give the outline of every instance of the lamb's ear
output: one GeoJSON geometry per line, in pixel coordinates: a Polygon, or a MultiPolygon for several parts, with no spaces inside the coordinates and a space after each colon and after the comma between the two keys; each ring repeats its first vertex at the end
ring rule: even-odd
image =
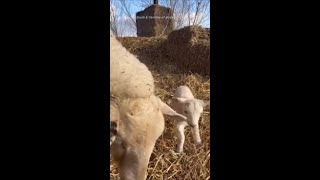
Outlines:
{"type": "Polygon", "coordinates": [[[187,98],[175,97],[173,97],[172,100],[180,103],[183,103],[188,100],[187,98]]]}
{"type": "Polygon", "coordinates": [[[159,99],[161,107],[161,110],[164,115],[175,116],[180,118],[184,120],[188,119],[184,116],[180,114],[175,111],[165,103],[159,99]]]}
{"type": "Polygon", "coordinates": [[[210,101],[200,100],[201,104],[202,102],[202,106],[204,109],[207,105],[209,109],[210,107],[210,101]]]}

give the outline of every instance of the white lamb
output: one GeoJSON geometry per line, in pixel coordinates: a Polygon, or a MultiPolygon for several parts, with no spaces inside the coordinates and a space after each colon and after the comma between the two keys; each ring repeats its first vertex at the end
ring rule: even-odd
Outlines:
{"type": "Polygon", "coordinates": [[[110,93],[115,96],[124,97],[147,97],[151,96],[154,92],[154,81],[153,77],[151,73],[145,64],[141,63],[136,57],[125,49],[112,33],[110,31],[110,93]]]}
{"type": "Polygon", "coordinates": [[[177,137],[178,138],[177,151],[179,153],[183,152],[183,147],[185,140],[185,136],[184,131],[186,126],[190,125],[192,128],[192,132],[194,143],[201,146],[202,142],[200,137],[199,126],[199,120],[205,106],[206,107],[210,102],[208,101],[206,102],[202,100],[194,98],[194,97],[190,89],[186,86],[181,86],[176,89],[176,91],[174,95],[173,94],[172,103],[172,107],[176,112],[181,114],[187,117],[187,120],[182,120],[180,119],[176,121],[177,137]]]}
{"type": "Polygon", "coordinates": [[[176,116],[186,121],[186,117],[176,112],[154,95],[154,83],[152,74],[145,65],[141,63],[120,44],[110,32],[110,49],[111,50],[110,65],[110,150],[111,156],[118,164],[119,171],[121,180],[145,180],[149,161],[151,155],[157,139],[162,133],[164,129],[164,115],[176,116]]]}

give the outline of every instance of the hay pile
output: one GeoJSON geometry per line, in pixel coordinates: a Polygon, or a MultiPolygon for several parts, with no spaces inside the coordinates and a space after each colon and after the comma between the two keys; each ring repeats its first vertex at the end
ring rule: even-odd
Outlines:
{"type": "MultiPolygon", "coordinates": [[[[186,139],[184,147],[184,154],[177,155],[171,152],[175,149],[177,142],[176,134],[174,124],[175,119],[168,117],[165,118],[165,129],[161,137],[158,139],[149,163],[148,170],[148,175],[147,179],[158,180],[166,179],[177,180],[183,179],[188,180],[206,180],[210,179],[210,113],[209,109],[205,109],[200,122],[200,133],[203,143],[202,147],[198,148],[192,143],[191,127],[187,127],[185,132],[186,136],[186,139]]],[[[185,73],[180,69],[182,68],[171,61],[167,54],[167,43],[166,38],[143,38],[130,37],[126,38],[119,38],[120,42],[132,53],[138,56],[149,68],[152,72],[155,79],[155,83],[156,87],[155,92],[162,100],[170,105],[171,94],[173,94],[176,88],[181,85],[187,85],[198,99],[210,100],[210,78],[206,76],[202,76],[198,74],[185,73]]],[[[115,164],[111,161],[110,166],[110,179],[114,180],[118,178],[118,172],[115,164]]]]}
{"type": "Polygon", "coordinates": [[[139,58],[139,60],[148,65],[152,65],[156,63],[167,63],[168,54],[167,53],[167,39],[164,35],[164,37],[150,37],[152,38],[144,37],[127,37],[117,38],[122,44],[122,45],[139,58]]]}
{"type": "Polygon", "coordinates": [[[168,55],[172,58],[173,62],[192,72],[197,73],[204,75],[210,75],[210,30],[204,29],[199,26],[190,26],[171,32],[168,36],[168,55]]]}

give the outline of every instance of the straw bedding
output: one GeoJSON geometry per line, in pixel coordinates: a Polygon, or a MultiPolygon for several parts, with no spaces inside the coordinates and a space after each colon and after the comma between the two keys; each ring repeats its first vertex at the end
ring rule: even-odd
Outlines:
{"type": "MultiPolygon", "coordinates": [[[[194,73],[186,70],[187,66],[180,66],[187,63],[182,61],[191,61],[191,56],[189,59],[179,60],[177,58],[171,59],[168,50],[176,51],[176,56],[181,58],[182,54],[178,52],[180,48],[173,46],[173,39],[176,39],[176,44],[180,44],[183,40],[189,43],[188,48],[209,48],[208,36],[200,35],[193,32],[186,38],[181,38],[179,41],[178,34],[168,35],[173,37],[168,42],[168,37],[154,38],[129,37],[119,38],[120,42],[132,53],[137,56],[143,62],[147,65],[152,72],[155,80],[155,92],[162,100],[170,105],[170,97],[178,86],[183,85],[187,85],[191,90],[196,98],[206,100],[210,100],[210,77],[206,75],[208,70],[204,68],[205,73],[198,72],[194,73]],[[203,41],[204,45],[196,45],[203,41]]],[[[175,136],[174,119],[169,117],[165,117],[166,125],[162,136],[158,139],[149,163],[148,172],[148,179],[160,180],[164,179],[181,180],[179,179],[194,180],[205,180],[210,179],[210,113],[209,109],[205,109],[200,122],[200,134],[204,144],[198,148],[192,143],[191,131],[190,127],[186,127],[186,140],[183,154],[177,155],[172,152],[176,148],[177,140],[175,136]]],[[[115,162],[110,162],[110,179],[118,179],[118,174],[115,162]]],[[[196,53],[201,57],[197,63],[203,62],[208,63],[208,54],[201,54],[210,52],[209,49],[196,53]]],[[[196,50],[190,50],[190,53],[195,53],[196,50]]],[[[198,65],[197,68],[205,66],[209,65],[198,65]]],[[[184,30],[188,32],[191,30],[184,30]]]]}

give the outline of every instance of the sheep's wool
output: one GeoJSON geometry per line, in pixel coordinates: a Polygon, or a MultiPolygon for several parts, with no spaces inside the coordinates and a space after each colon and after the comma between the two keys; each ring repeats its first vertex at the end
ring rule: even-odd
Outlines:
{"type": "Polygon", "coordinates": [[[110,93],[115,96],[120,97],[125,97],[136,98],[140,97],[142,98],[151,96],[154,92],[154,80],[152,75],[150,71],[145,64],[141,63],[137,58],[124,48],[114,35],[110,31],[110,93]]]}

